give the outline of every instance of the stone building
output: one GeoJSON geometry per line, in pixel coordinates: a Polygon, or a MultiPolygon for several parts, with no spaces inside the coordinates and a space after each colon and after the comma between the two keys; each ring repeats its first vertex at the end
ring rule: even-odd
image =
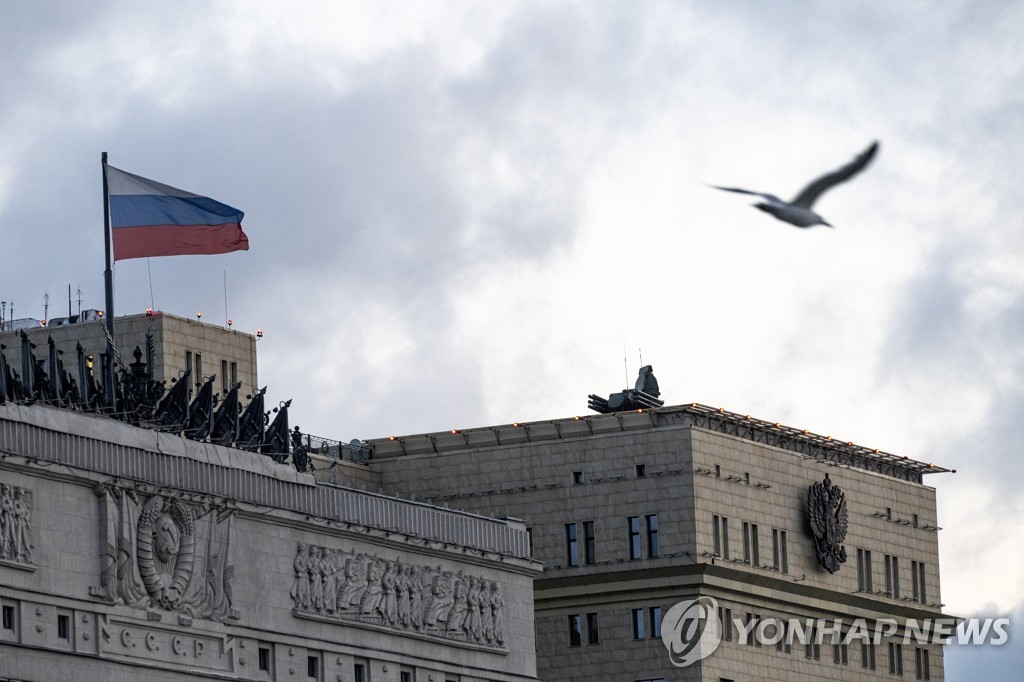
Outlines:
{"type": "MultiPolygon", "coordinates": [[[[193,394],[204,377],[216,375],[218,393],[226,393],[233,384],[241,381],[243,394],[258,388],[256,344],[259,336],[233,329],[157,311],[149,313],[123,316],[115,320],[115,343],[125,366],[132,361],[135,347],[145,352],[147,333],[151,336],[154,356],[151,370],[155,381],[175,380],[184,370],[191,370],[193,394]]],[[[8,364],[21,373],[21,330],[37,348],[33,352],[40,361],[48,362],[48,339],[52,338],[66,368],[73,376],[79,344],[84,354],[91,357],[95,373],[99,377],[100,355],[106,352],[106,327],[101,315],[82,315],[71,321],[66,318],[51,321],[43,327],[41,321],[21,320],[20,329],[0,332],[0,339],[8,364]]]]}
{"type": "Polygon", "coordinates": [[[534,585],[539,678],[547,680],[867,680],[887,677],[942,680],[942,646],[904,642],[903,629],[872,644],[848,636],[858,618],[871,628],[883,621],[941,617],[935,490],[923,483],[923,475],[945,469],[776,424],[695,404],[520,424],[370,440],[372,455],[366,466],[339,463],[329,474],[340,477],[375,475],[383,490],[479,513],[526,519],[533,556],[545,565],[534,585]],[[699,597],[714,597],[723,641],[711,655],[686,667],[673,666],[661,637],[662,620],[674,604],[699,597]],[[809,488],[839,504],[843,495],[845,536],[821,557],[809,519],[809,488]],[[806,646],[788,630],[793,619],[825,629],[822,644],[806,646]],[[778,644],[763,643],[773,638],[776,618],[785,638],[778,644]],[[760,637],[744,635],[764,622],[760,637]],[[830,629],[842,633],[833,647],[830,629]]]}
{"type": "Polygon", "coordinates": [[[522,521],[497,519],[324,483],[264,456],[136,427],[105,417],[46,405],[0,404],[0,680],[239,680],[381,682],[511,682],[536,679],[533,584],[539,565],[529,558],[528,535],[522,521]]]}

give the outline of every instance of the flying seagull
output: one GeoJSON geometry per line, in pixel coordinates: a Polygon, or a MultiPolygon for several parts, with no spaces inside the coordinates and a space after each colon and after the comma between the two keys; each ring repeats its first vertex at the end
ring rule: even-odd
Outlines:
{"type": "Polygon", "coordinates": [[[879,144],[877,140],[848,164],[815,180],[806,187],[790,202],[786,202],[771,194],[730,187],[712,186],[717,189],[763,197],[765,201],[754,204],[755,207],[772,215],[776,218],[801,228],[807,228],[818,224],[833,227],[811,209],[814,202],[827,190],[849,179],[864,169],[876,154],[879,144]]]}

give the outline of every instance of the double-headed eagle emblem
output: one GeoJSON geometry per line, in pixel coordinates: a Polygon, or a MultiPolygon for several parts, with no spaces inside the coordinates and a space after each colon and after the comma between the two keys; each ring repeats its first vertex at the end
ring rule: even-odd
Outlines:
{"type": "Polygon", "coordinates": [[[830,573],[835,573],[846,560],[847,555],[843,542],[847,534],[848,520],[848,512],[844,493],[838,487],[834,487],[827,473],[823,483],[814,483],[809,488],[807,504],[809,524],[811,529],[819,562],[830,573]]]}

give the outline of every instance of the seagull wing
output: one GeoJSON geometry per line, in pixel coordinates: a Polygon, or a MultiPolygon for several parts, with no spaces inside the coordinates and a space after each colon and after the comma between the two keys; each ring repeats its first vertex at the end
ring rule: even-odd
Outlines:
{"type": "Polygon", "coordinates": [[[772,203],[783,205],[786,203],[777,197],[771,194],[747,190],[739,188],[725,187],[713,185],[709,185],[710,187],[721,190],[737,193],[759,196],[772,203]]]}
{"type": "Polygon", "coordinates": [[[849,179],[865,168],[875,155],[880,145],[876,140],[863,152],[846,165],[817,179],[806,187],[791,201],[791,205],[798,206],[809,209],[819,196],[830,188],[849,179]]]}

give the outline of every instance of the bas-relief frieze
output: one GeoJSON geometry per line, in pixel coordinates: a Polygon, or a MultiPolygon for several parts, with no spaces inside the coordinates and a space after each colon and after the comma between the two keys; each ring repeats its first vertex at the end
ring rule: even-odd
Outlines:
{"type": "Polygon", "coordinates": [[[30,553],[33,547],[30,540],[32,518],[31,501],[31,494],[27,489],[0,482],[0,565],[31,570],[36,569],[30,553]]]}
{"type": "Polygon", "coordinates": [[[290,593],[297,616],[378,625],[415,634],[430,635],[489,647],[505,647],[504,601],[499,584],[484,578],[422,565],[412,565],[397,559],[385,559],[374,555],[299,543],[293,562],[294,576],[290,593]]]}
{"type": "Polygon", "coordinates": [[[231,549],[233,511],[209,502],[201,503],[188,502],[173,496],[143,493],[114,485],[102,485],[97,488],[103,512],[100,586],[92,592],[110,603],[175,612],[192,617],[221,621],[239,617],[232,607],[231,581],[234,571],[231,549]]]}

